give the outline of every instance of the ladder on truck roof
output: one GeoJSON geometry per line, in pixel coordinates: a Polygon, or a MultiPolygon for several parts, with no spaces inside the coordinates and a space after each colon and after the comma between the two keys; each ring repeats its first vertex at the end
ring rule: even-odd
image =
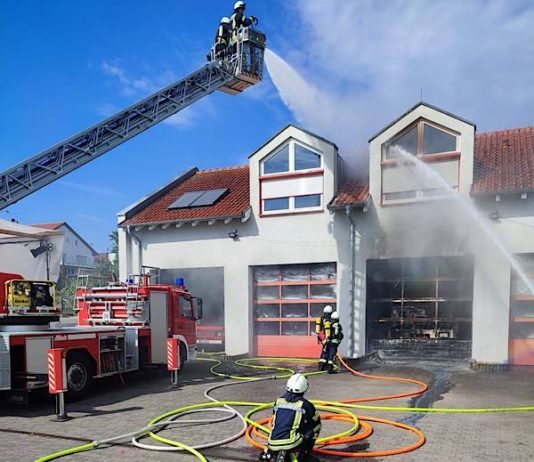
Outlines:
{"type": "Polygon", "coordinates": [[[229,48],[228,57],[220,61],[213,61],[195,72],[142,100],[101,122],[9,169],[0,173],[0,210],[16,202],[109,151],[217,90],[232,94],[239,93],[262,80],[263,60],[266,38],[264,34],[251,28],[239,30],[238,40],[234,47],[229,48]]]}

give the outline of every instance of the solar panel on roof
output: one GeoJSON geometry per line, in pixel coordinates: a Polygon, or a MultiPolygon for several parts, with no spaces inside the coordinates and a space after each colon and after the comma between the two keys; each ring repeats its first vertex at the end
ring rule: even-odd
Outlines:
{"type": "Polygon", "coordinates": [[[205,191],[203,194],[192,202],[191,207],[203,206],[207,206],[212,205],[222,197],[228,190],[228,188],[224,188],[220,189],[217,189],[205,191]]]}
{"type": "Polygon", "coordinates": [[[191,206],[192,202],[199,198],[205,191],[195,191],[193,192],[187,192],[185,193],[175,201],[167,208],[171,209],[175,209],[186,208],[191,206]]]}
{"type": "Polygon", "coordinates": [[[228,191],[228,188],[221,188],[223,189],[218,189],[198,191],[188,192],[185,193],[168,207],[168,209],[179,209],[213,205],[216,202],[228,191]]]}

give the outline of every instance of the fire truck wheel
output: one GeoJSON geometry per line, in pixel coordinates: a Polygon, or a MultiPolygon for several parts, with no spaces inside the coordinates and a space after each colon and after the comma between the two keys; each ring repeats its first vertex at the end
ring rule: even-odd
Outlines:
{"type": "Polygon", "coordinates": [[[81,352],[73,351],[68,354],[67,359],[67,373],[68,395],[70,399],[75,400],[82,397],[89,389],[92,383],[92,365],[87,355],[81,352]]]}

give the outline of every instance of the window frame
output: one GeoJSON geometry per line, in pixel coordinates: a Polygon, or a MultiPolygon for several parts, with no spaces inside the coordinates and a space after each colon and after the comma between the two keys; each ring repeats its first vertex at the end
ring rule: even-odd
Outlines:
{"type": "Polygon", "coordinates": [[[395,164],[400,160],[393,158],[388,158],[387,150],[392,143],[401,137],[415,127],[417,132],[417,144],[415,157],[422,160],[443,160],[446,158],[453,158],[460,155],[459,142],[461,134],[457,132],[422,118],[409,125],[381,145],[381,158],[382,164],[395,164]],[[424,154],[424,124],[452,136],[456,138],[456,150],[450,151],[424,154]]]}
{"type": "Polygon", "coordinates": [[[260,178],[269,178],[279,176],[312,172],[318,171],[324,168],[324,157],[322,152],[302,142],[292,139],[290,139],[279,146],[270,154],[260,161],[260,178]],[[269,173],[265,173],[265,163],[287,146],[289,146],[288,161],[289,169],[283,172],[269,173]],[[320,163],[319,167],[317,167],[306,169],[296,169],[296,144],[307,150],[319,156],[320,163]]]}
{"type": "Polygon", "coordinates": [[[277,198],[261,198],[261,216],[283,215],[292,214],[315,212],[322,212],[324,204],[323,205],[324,192],[319,194],[307,194],[301,195],[285,196],[277,198]],[[295,197],[318,196],[316,195],[320,196],[320,205],[313,207],[309,207],[295,208],[295,197]],[[287,209],[283,209],[268,211],[265,210],[265,201],[272,199],[283,199],[288,198],[289,200],[287,209]]]}
{"type": "Polygon", "coordinates": [[[386,199],[385,196],[390,193],[384,193],[383,176],[383,172],[384,168],[395,167],[403,160],[392,158],[387,159],[387,149],[394,141],[402,136],[409,131],[415,126],[417,130],[417,153],[413,156],[426,163],[437,163],[449,160],[456,160],[458,163],[458,185],[452,188],[458,192],[460,184],[460,159],[461,155],[460,148],[460,143],[461,133],[457,132],[453,130],[423,118],[420,118],[407,126],[381,145],[381,205],[389,206],[387,205],[409,204],[444,199],[446,195],[439,194],[430,196],[422,193],[426,190],[419,190],[415,191],[415,197],[402,199],[386,199]],[[428,154],[424,154],[424,124],[440,130],[456,138],[456,150],[444,152],[428,154]]]}

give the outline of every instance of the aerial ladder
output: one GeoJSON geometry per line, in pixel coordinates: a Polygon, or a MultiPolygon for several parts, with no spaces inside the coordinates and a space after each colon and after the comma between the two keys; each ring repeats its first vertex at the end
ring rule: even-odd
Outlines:
{"type": "Polygon", "coordinates": [[[213,48],[210,54],[211,61],[197,71],[121,111],[107,119],[0,173],[0,210],[5,208],[93,160],[184,109],[204,97],[218,90],[235,95],[260,82],[263,77],[263,60],[266,41],[266,36],[258,30],[251,27],[238,30],[237,42],[231,45],[223,57],[217,55],[213,48]]]}

